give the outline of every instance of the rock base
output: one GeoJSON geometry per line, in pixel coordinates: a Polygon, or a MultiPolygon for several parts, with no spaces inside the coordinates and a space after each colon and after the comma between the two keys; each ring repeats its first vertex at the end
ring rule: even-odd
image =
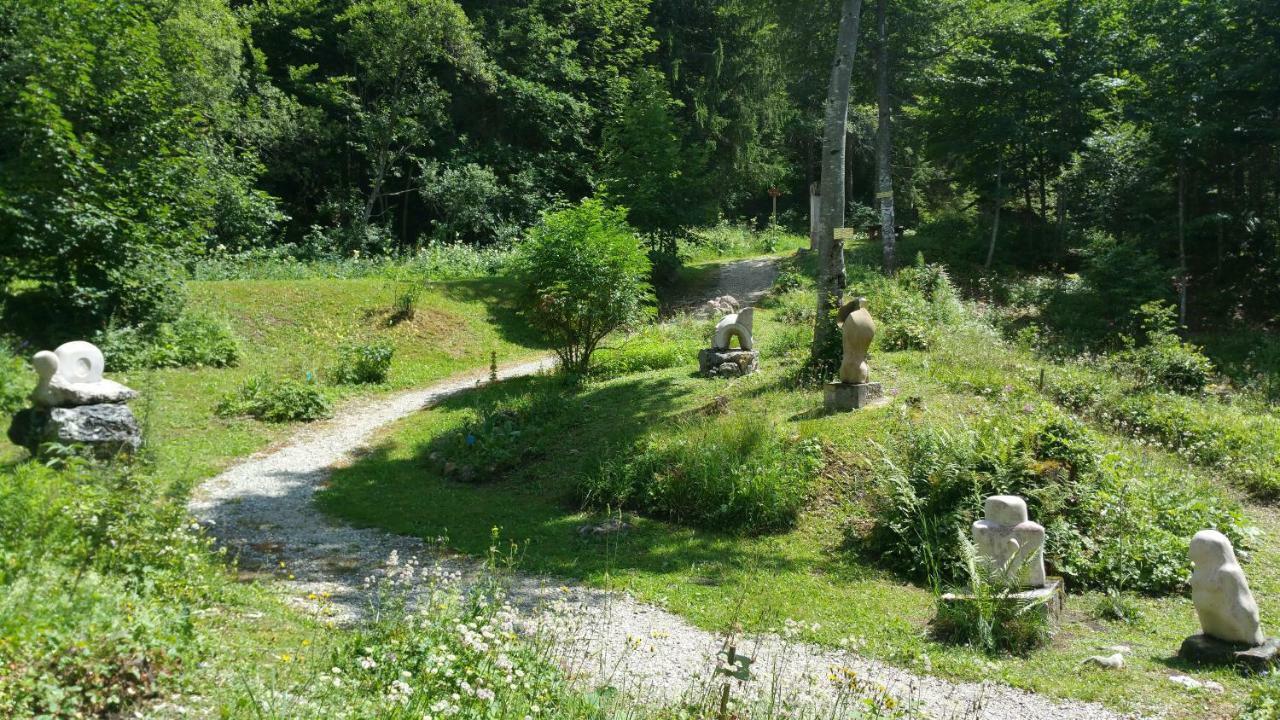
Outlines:
{"type": "MultiPolygon", "coordinates": [[[[1065,596],[1062,579],[1058,577],[1049,577],[1044,587],[1026,589],[1015,593],[1011,593],[1004,597],[1005,601],[1022,607],[1034,602],[1051,618],[1056,619],[1060,616],[1065,608],[1065,596]]],[[[941,596],[942,602],[969,602],[974,600],[974,595],[967,593],[947,593],[941,596]]]]}
{"type": "Polygon", "coordinates": [[[751,374],[758,370],[758,351],[704,349],[699,352],[699,365],[701,374],[707,377],[739,377],[751,374]]]}
{"type": "Polygon", "coordinates": [[[1229,642],[1204,634],[1196,634],[1185,639],[1180,648],[1178,655],[1181,659],[1198,664],[1235,666],[1249,672],[1261,672],[1273,669],[1280,661],[1280,639],[1270,638],[1263,644],[1255,647],[1246,644],[1229,642]]]}
{"type": "Polygon", "coordinates": [[[34,454],[43,443],[56,443],[66,445],[83,445],[89,447],[95,456],[109,458],[121,453],[131,454],[141,447],[141,430],[130,408],[122,404],[97,404],[71,408],[33,408],[20,411],[15,415],[8,432],[9,439],[15,444],[25,447],[34,454]]]}
{"type": "Polygon", "coordinates": [[[828,412],[845,412],[883,403],[887,401],[884,397],[882,385],[878,383],[868,383],[854,384],[839,382],[825,384],[824,406],[828,412]]]}

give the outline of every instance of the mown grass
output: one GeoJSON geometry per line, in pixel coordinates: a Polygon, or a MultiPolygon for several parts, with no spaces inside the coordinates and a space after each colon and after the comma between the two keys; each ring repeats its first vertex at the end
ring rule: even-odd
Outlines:
{"type": "MultiPolygon", "coordinates": [[[[1137,616],[1131,623],[1099,620],[1107,593],[1074,594],[1051,646],[1022,658],[1005,658],[931,640],[928,626],[936,608],[933,592],[881,567],[847,541],[877,521],[865,501],[896,414],[909,413],[918,424],[946,426],[991,413],[1017,413],[1027,401],[1039,398],[1039,369],[1057,367],[999,340],[993,333],[940,332],[929,349],[875,353],[872,373],[897,397],[889,407],[836,416],[822,414],[820,390],[797,388],[792,382],[804,339],[793,330],[806,321],[784,303],[767,303],[757,317],[757,335],[767,360],[760,374],[731,382],[701,380],[691,358],[680,366],[625,375],[571,390],[548,378],[531,378],[491,386],[399,423],[361,462],[339,471],[319,500],[327,511],[355,523],[428,538],[445,533],[462,552],[484,553],[492,526],[524,542],[526,569],[626,591],[685,616],[701,627],[720,631],[737,623],[754,630],[778,627],[785,618],[818,625],[807,638],[830,646],[852,637],[865,654],[917,670],[963,680],[997,680],[1058,697],[1100,701],[1122,710],[1163,713],[1176,718],[1230,717],[1253,684],[1229,672],[1188,668],[1175,658],[1179,643],[1198,628],[1190,601],[1186,596],[1124,597],[1137,616]],[[765,419],[785,435],[821,442],[828,456],[809,501],[791,530],[755,535],[699,530],[625,512],[631,531],[602,541],[581,535],[578,528],[601,521],[607,510],[583,510],[577,479],[607,462],[625,462],[645,443],[678,442],[690,419],[716,413],[765,419]],[[484,408],[506,404],[547,406],[519,463],[462,483],[444,478],[438,470],[453,437],[484,408]],[[1121,673],[1080,667],[1081,661],[1110,645],[1133,647],[1121,673]],[[1229,689],[1223,695],[1185,690],[1167,679],[1178,672],[1219,681],[1229,689]]],[[[1231,505],[1212,468],[1189,466],[1185,457],[1099,422],[1093,425],[1111,453],[1177,483],[1197,482],[1206,496],[1231,505]]],[[[1254,540],[1248,571],[1265,620],[1280,617],[1279,520],[1269,507],[1248,506],[1247,517],[1262,531],[1254,540]]]]}

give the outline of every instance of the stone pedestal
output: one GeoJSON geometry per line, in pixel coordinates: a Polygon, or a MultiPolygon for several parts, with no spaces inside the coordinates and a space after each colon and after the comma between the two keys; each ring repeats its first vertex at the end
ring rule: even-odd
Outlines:
{"type": "Polygon", "coordinates": [[[1280,639],[1270,638],[1260,645],[1254,646],[1244,643],[1233,643],[1203,634],[1195,634],[1183,641],[1178,654],[1181,659],[1198,664],[1233,666],[1251,672],[1261,672],[1273,669],[1280,661],[1280,639]]]}
{"type": "Polygon", "coordinates": [[[96,457],[109,458],[121,453],[133,453],[142,446],[141,431],[135,417],[126,404],[96,404],[70,408],[33,408],[20,411],[15,415],[8,432],[9,439],[16,445],[26,447],[34,454],[41,444],[53,442],[64,445],[83,445],[89,447],[96,457]]]}
{"type": "Polygon", "coordinates": [[[878,383],[861,383],[855,384],[839,382],[825,384],[824,405],[827,411],[836,412],[850,411],[885,402],[882,385],[878,383]]]}
{"type": "MultiPolygon", "coordinates": [[[[1043,587],[1032,588],[1009,593],[1000,599],[1004,602],[1008,602],[1020,608],[1033,603],[1051,619],[1059,618],[1065,607],[1065,596],[1062,579],[1057,577],[1049,577],[1043,587]]],[[[941,600],[946,603],[967,602],[974,602],[975,596],[970,593],[947,593],[941,596],[941,600]]]]}
{"type": "Polygon", "coordinates": [[[758,370],[758,351],[748,350],[727,350],[706,349],[699,351],[699,362],[700,372],[707,377],[739,377],[751,374],[758,370]]]}

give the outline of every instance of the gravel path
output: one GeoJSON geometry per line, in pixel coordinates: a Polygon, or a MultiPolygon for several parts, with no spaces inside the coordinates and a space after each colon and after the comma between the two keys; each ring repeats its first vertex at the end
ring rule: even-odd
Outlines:
{"type": "MultiPolygon", "coordinates": [[[[311,502],[314,491],[325,483],[332,467],[352,460],[384,426],[483,382],[485,375],[464,377],[343,409],[333,420],[304,428],[289,444],[257,455],[203,484],[190,501],[190,510],[246,569],[274,570],[283,562],[291,579],[280,581],[291,600],[307,608],[312,594],[329,596],[327,609],[346,619],[357,617],[365,606],[363,579],[382,568],[393,551],[401,558],[430,553],[420,540],[344,525],[317,511],[311,502]]],[[[694,627],[680,617],[622,594],[563,584],[550,578],[519,576],[512,580],[512,597],[526,612],[573,625],[564,649],[565,665],[599,683],[612,683],[653,701],[674,701],[706,687],[725,636],[694,627]]],[[[745,693],[823,709],[848,700],[827,680],[833,668],[851,668],[865,688],[881,684],[899,699],[913,701],[933,718],[968,717],[997,720],[1119,718],[1097,704],[1057,702],[998,683],[956,683],[914,674],[838,650],[791,641],[770,633],[736,639],[739,651],[754,658],[757,680],[747,685],[745,693]]],[[[718,292],[751,302],[766,290],[775,272],[771,262],[751,260],[724,267],[718,292]]],[[[545,359],[504,368],[499,377],[508,378],[545,371],[552,363],[545,359]]],[[[474,561],[434,553],[427,559],[466,574],[476,570],[474,561]]]]}
{"type": "Polygon", "coordinates": [[[778,273],[776,262],[768,257],[734,262],[721,265],[718,275],[718,285],[715,296],[730,295],[740,302],[742,306],[748,306],[760,299],[768,290],[778,273]]]}

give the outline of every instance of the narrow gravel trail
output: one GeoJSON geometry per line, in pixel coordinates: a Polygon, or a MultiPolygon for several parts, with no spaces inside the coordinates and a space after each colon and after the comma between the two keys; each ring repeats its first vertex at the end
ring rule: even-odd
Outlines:
{"type": "MultiPolygon", "coordinates": [[[[355,459],[382,427],[483,382],[488,373],[459,378],[345,408],[332,420],[305,428],[287,445],[256,455],[201,485],[190,502],[190,510],[245,568],[274,568],[284,562],[291,579],[278,581],[284,594],[302,607],[313,607],[312,594],[328,596],[326,608],[345,620],[357,618],[365,606],[364,578],[383,569],[393,551],[401,558],[418,555],[428,564],[441,564],[467,575],[477,570],[474,560],[432,553],[420,540],[347,525],[320,513],[311,502],[314,492],[326,482],[332,467],[355,459]]],[[[725,636],[696,628],[681,617],[619,593],[597,590],[542,577],[518,576],[512,579],[511,597],[525,611],[574,628],[564,639],[563,663],[596,683],[611,683],[650,701],[675,701],[707,685],[725,636]]],[[[956,683],[911,673],[843,651],[790,641],[770,633],[737,638],[738,650],[754,658],[759,681],[748,684],[744,691],[820,709],[841,701],[827,677],[834,667],[852,668],[863,682],[884,685],[900,699],[913,701],[932,718],[970,717],[996,720],[1121,718],[1097,704],[1060,702],[997,683],[956,683]]],[[[729,294],[748,304],[766,291],[777,271],[770,260],[748,260],[725,266],[716,295],[729,294]]],[[[543,359],[501,369],[501,379],[533,374],[549,369],[552,361],[543,359]]]]}

